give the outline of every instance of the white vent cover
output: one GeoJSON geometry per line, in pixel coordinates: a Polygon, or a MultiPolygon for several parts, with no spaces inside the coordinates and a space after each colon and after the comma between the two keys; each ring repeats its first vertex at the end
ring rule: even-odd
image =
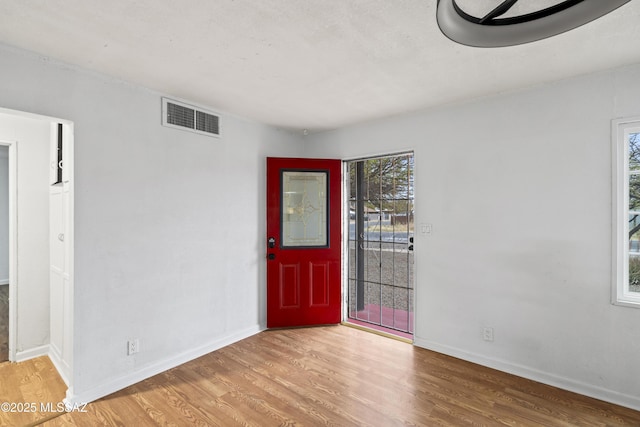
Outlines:
{"type": "Polygon", "coordinates": [[[205,109],[178,101],[166,98],[162,98],[162,123],[164,126],[191,131],[197,133],[216,137],[220,136],[219,119],[218,115],[205,109]]]}

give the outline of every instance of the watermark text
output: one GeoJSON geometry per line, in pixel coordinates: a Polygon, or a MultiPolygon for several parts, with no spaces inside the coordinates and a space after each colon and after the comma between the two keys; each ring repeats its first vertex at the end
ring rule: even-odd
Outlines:
{"type": "Polygon", "coordinates": [[[55,413],[78,412],[87,412],[86,408],[87,404],[83,403],[55,402],[0,402],[0,412],[7,413],[55,413]]]}

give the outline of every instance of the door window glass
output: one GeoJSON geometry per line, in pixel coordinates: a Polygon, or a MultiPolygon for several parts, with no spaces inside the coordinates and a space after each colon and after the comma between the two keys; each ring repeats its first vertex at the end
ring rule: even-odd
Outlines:
{"type": "Polygon", "coordinates": [[[327,221],[328,213],[327,187],[328,181],[328,172],[324,171],[319,172],[301,171],[282,171],[282,206],[281,213],[282,247],[328,247],[327,221]]]}

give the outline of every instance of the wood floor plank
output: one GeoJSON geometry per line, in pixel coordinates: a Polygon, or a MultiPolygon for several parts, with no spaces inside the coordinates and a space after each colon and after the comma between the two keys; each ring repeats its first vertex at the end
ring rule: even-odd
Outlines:
{"type": "Polygon", "coordinates": [[[58,414],[47,410],[49,403],[52,409],[65,398],[66,386],[48,357],[44,356],[18,363],[11,363],[7,362],[0,364],[0,402],[15,404],[11,411],[0,411],[0,426],[25,426],[37,423],[41,420],[47,419],[58,414]]]}
{"type": "MultiPolygon", "coordinates": [[[[265,390],[265,387],[257,387],[258,384],[269,384],[272,391],[271,397],[278,395],[285,396],[285,390],[291,402],[295,402],[295,407],[290,407],[291,411],[297,413],[297,417],[307,418],[310,423],[316,424],[320,423],[324,424],[329,421],[322,411],[318,411],[318,407],[325,407],[329,409],[324,412],[336,414],[330,419],[339,425],[350,425],[349,415],[342,412],[339,407],[335,407],[331,402],[325,399],[319,400],[317,396],[308,394],[308,374],[306,368],[298,363],[289,362],[286,369],[280,371],[268,366],[263,367],[260,360],[256,359],[253,353],[247,353],[243,356],[235,353],[233,348],[229,348],[230,356],[245,369],[244,377],[252,379],[252,382],[243,384],[245,389],[253,389],[253,393],[260,389],[265,390]]],[[[260,396],[265,398],[268,396],[260,396]]]]}
{"type": "MultiPolygon", "coordinates": [[[[148,379],[90,404],[86,413],[68,413],[46,420],[38,415],[12,420],[12,422],[39,423],[44,426],[261,426],[410,426],[640,426],[640,412],[607,403],[484,367],[345,326],[266,331],[148,379]]],[[[62,399],[64,388],[49,379],[51,368],[45,359],[25,365],[14,364],[4,373],[0,399],[62,399]],[[5,384],[15,392],[7,395],[5,384]]],[[[22,425],[9,422],[0,413],[0,425],[22,425]]]]}

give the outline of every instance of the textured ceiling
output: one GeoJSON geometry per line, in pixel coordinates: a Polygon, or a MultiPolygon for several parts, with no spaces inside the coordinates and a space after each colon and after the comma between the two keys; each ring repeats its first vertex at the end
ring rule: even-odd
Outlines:
{"type": "MultiPolygon", "coordinates": [[[[264,123],[292,129],[323,130],[506,91],[640,61],[640,0],[634,0],[600,19],[562,35],[526,45],[494,49],[477,49],[454,44],[440,33],[435,20],[437,0],[18,0],[0,0],[0,41],[182,98],[264,123]]],[[[477,0],[497,5],[501,1],[477,0]]]]}

